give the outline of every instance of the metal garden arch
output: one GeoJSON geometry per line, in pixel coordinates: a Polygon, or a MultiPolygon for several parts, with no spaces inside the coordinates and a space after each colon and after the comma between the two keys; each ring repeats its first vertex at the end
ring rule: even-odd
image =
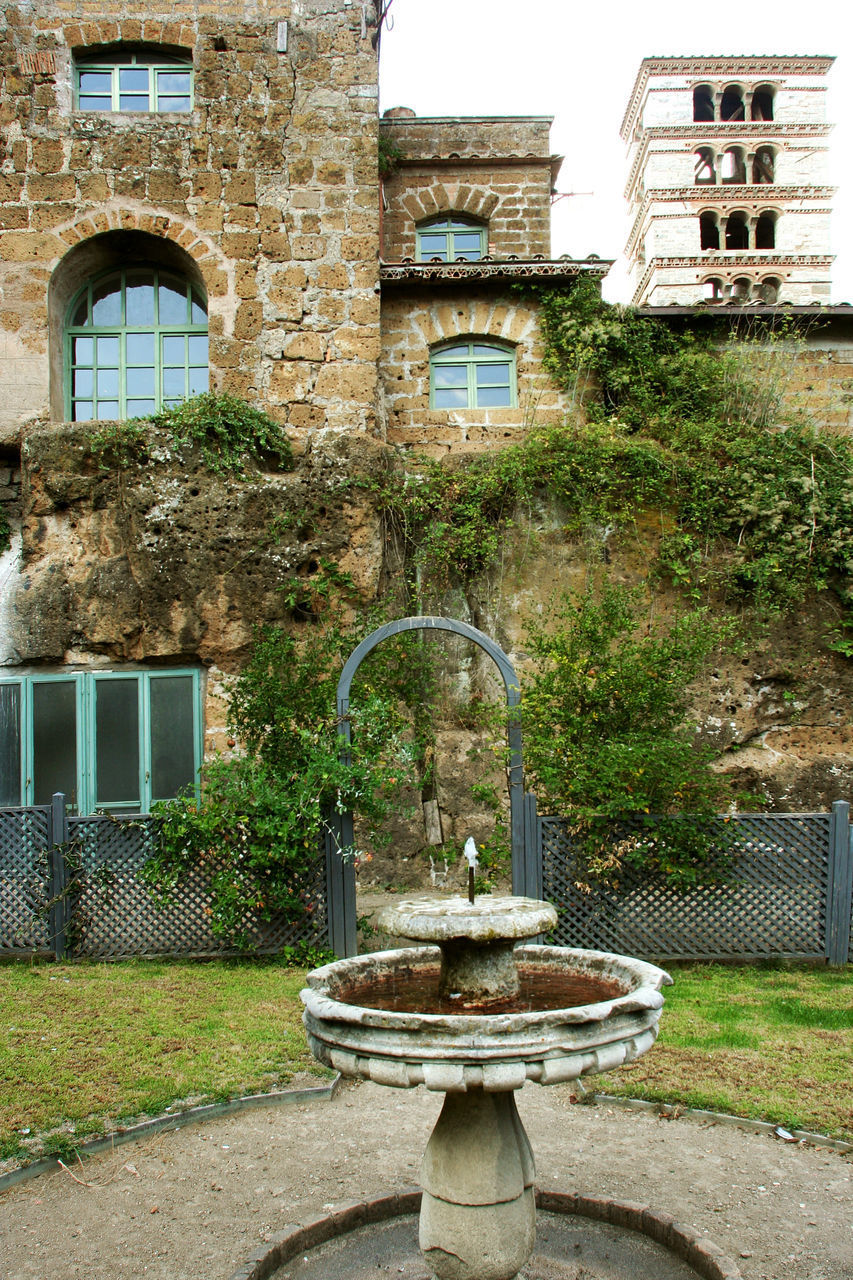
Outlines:
{"type": "MultiPolygon", "coordinates": [[[[445,631],[473,641],[493,660],[501,675],[506,693],[507,706],[510,711],[519,706],[521,695],[517,675],[507,655],[492,639],[476,628],[462,621],[433,616],[415,616],[396,620],[380,627],[358,645],[345,664],[337,686],[337,715],[341,733],[348,743],[352,740],[349,713],[351,684],[360,664],[369,653],[385,640],[404,632],[419,630],[445,631]]],[[[341,857],[341,850],[352,846],[354,836],[352,812],[334,815],[330,837],[327,841],[329,940],[332,948],[339,956],[356,954],[355,872],[352,862],[341,857]]],[[[509,757],[509,783],[513,893],[523,893],[529,890],[531,867],[527,867],[532,850],[526,836],[526,809],[523,785],[522,742],[520,716],[510,714],[508,733],[509,757]]]]}

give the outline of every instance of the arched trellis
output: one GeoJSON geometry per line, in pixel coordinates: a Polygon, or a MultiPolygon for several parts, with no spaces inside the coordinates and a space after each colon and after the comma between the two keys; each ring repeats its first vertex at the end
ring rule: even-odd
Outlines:
{"type": "MultiPolygon", "coordinates": [[[[526,807],[523,786],[522,738],[520,716],[511,712],[519,706],[521,695],[517,675],[506,653],[486,634],[463,621],[433,616],[412,616],[387,623],[373,632],[358,645],[345,664],[337,686],[337,712],[341,735],[348,743],[352,740],[349,713],[351,685],[358,668],[369,653],[385,640],[401,633],[420,630],[447,632],[475,642],[494,662],[503,680],[508,710],[509,784],[513,893],[530,892],[535,874],[531,860],[531,841],[526,839],[526,807]]],[[[354,954],[356,949],[355,877],[352,861],[341,857],[341,849],[351,849],[354,837],[352,812],[336,815],[327,849],[329,932],[330,945],[340,955],[354,954]]]]}

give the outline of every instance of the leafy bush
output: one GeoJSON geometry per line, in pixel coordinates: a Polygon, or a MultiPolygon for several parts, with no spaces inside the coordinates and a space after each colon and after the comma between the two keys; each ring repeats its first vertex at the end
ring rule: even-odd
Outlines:
{"type": "Polygon", "coordinates": [[[638,596],[620,585],[605,583],[597,593],[590,589],[580,597],[563,597],[542,620],[531,622],[526,640],[536,666],[524,683],[523,709],[526,769],[542,804],[572,822],[590,875],[611,874],[623,855],[674,882],[689,882],[699,874],[708,851],[697,827],[659,821],[662,816],[687,812],[693,815],[710,814],[721,792],[721,779],[708,768],[714,753],[697,747],[689,715],[689,687],[726,631],[698,609],[660,625],[641,621],[638,596]],[[636,814],[649,815],[648,832],[614,851],[613,824],[636,814]]]}
{"type": "Polygon", "coordinates": [[[335,691],[343,661],[361,637],[333,624],[315,628],[300,642],[273,627],[261,630],[249,661],[232,687],[228,723],[247,753],[231,760],[219,759],[204,767],[201,802],[189,794],[158,808],[163,820],[163,844],[145,867],[146,879],[165,900],[186,876],[200,869],[210,882],[212,931],[244,947],[250,945],[252,921],[282,914],[294,921],[313,908],[306,890],[321,850],[321,839],[331,812],[354,811],[370,824],[380,824],[398,804],[399,793],[412,779],[414,755],[399,701],[400,688],[392,669],[387,679],[375,683],[366,664],[351,707],[352,745],[348,760],[341,761],[342,739],[336,717],[335,691]]]}
{"type": "Polygon", "coordinates": [[[186,400],[151,417],[152,425],[169,431],[176,445],[199,447],[205,465],[215,473],[244,477],[246,459],[250,457],[263,466],[271,456],[281,469],[289,469],[293,464],[292,450],[281,426],[263,411],[230,394],[203,393],[186,400]]]}

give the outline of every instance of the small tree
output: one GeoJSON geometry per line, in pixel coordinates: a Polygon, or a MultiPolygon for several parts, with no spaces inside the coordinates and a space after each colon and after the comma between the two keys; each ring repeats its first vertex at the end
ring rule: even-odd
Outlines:
{"type": "Polygon", "coordinates": [[[641,626],[637,597],[622,586],[606,583],[598,594],[589,589],[579,597],[564,596],[543,620],[530,625],[528,642],[537,664],[524,689],[523,708],[526,765],[542,802],[572,822],[589,876],[611,877],[624,859],[642,865],[676,883],[696,880],[709,852],[697,825],[666,821],[673,814],[710,815],[721,790],[721,779],[708,768],[713,753],[696,745],[694,728],[689,721],[689,686],[721,637],[721,628],[702,611],[693,611],[666,624],[641,626]],[[646,833],[614,847],[613,824],[640,814],[647,825],[646,833]]]}

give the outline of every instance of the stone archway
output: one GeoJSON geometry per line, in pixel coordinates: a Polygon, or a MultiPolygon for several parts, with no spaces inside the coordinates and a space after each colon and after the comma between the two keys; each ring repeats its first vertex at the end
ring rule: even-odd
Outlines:
{"type": "MultiPolygon", "coordinates": [[[[351,741],[349,710],[351,685],[358,668],[369,653],[385,640],[401,633],[418,630],[444,631],[473,641],[495,662],[503,681],[508,710],[512,711],[519,706],[521,697],[519,681],[509,658],[495,641],[468,623],[436,616],[412,616],[387,623],[362,640],[345,663],[337,688],[337,713],[341,734],[347,742],[351,741]]],[[[327,848],[329,934],[330,944],[338,955],[353,955],[356,951],[355,874],[353,864],[341,857],[341,849],[351,848],[353,841],[353,814],[349,812],[337,816],[327,848]]],[[[528,881],[525,830],[525,799],[523,785],[522,739],[520,718],[518,714],[509,716],[508,736],[509,754],[509,786],[513,893],[525,893],[528,881]]]]}

